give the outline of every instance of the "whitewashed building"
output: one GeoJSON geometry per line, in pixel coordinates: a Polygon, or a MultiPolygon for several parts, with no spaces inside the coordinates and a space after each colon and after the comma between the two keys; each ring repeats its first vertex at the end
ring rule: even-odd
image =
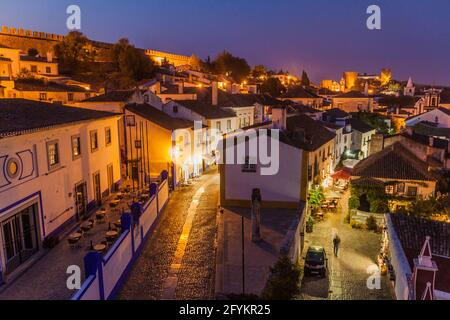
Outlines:
{"type": "Polygon", "coordinates": [[[87,217],[90,210],[101,204],[103,199],[120,184],[121,179],[118,140],[117,115],[110,113],[68,107],[21,99],[0,99],[0,283],[20,267],[29,262],[43,247],[45,241],[58,234],[74,223],[87,217]]]}

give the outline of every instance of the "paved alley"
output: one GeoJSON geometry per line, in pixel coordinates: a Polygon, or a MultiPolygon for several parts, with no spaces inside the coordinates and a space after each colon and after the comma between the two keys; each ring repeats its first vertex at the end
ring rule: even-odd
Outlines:
{"type": "Polygon", "coordinates": [[[381,289],[369,290],[366,284],[368,277],[367,268],[376,263],[376,259],[380,249],[381,235],[364,230],[356,230],[351,228],[349,224],[344,224],[344,216],[347,211],[348,191],[340,201],[340,205],[338,209],[338,213],[328,213],[324,222],[315,223],[314,228],[314,232],[305,236],[305,254],[308,247],[312,245],[317,245],[324,246],[327,254],[328,260],[329,274],[327,278],[321,279],[317,277],[304,277],[302,281],[301,299],[358,300],[392,299],[388,276],[381,276],[381,289]],[[341,239],[341,244],[339,254],[337,258],[333,256],[333,232],[337,231],[341,239]]]}
{"type": "Polygon", "coordinates": [[[219,176],[215,171],[203,176],[191,186],[183,187],[173,193],[165,211],[154,232],[146,244],[141,255],[135,263],[129,276],[117,298],[125,300],[140,299],[148,300],[165,299],[210,299],[214,287],[215,253],[215,243],[217,227],[216,221],[219,192],[219,176]]]}

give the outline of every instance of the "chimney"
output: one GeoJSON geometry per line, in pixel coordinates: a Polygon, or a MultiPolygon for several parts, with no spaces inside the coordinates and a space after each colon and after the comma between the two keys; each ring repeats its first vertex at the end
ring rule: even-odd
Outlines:
{"type": "Polygon", "coordinates": [[[274,128],[276,128],[282,130],[286,130],[287,126],[286,122],[287,116],[287,112],[285,107],[281,106],[282,107],[273,107],[272,110],[272,121],[274,128]]]}
{"type": "Polygon", "coordinates": [[[51,62],[49,63],[53,62],[53,53],[49,51],[48,53],[47,51],[47,62],[51,62]]]}
{"type": "Polygon", "coordinates": [[[418,258],[414,260],[413,282],[414,288],[415,300],[421,299],[425,299],[428,295],[430,300],[434,299],[434,293],[435,281],[436,273],[438,270],[436,263],[432,259],[432,253],[430,243],[430,238],[431,237],[427,236],[424,244],[418,258]]]}
{"type": "Polygon", "coordinates": [[[183,82],[179,82],[178,85],[178,94],[183,94],[184,92],[184,84],[183,82]]]}
{"type": "Polygon", "coordinates": [[[212,81],[212,104],[213,106],[217,106],[218,104],[218,84],[215,80],[213,83],[212,81]]]}
{"type": "Polygon", "coordinates": [[[161,84],[158,80],[158,82],[156,82],[155,87],[155,94],[161,94],[161,84]]]}

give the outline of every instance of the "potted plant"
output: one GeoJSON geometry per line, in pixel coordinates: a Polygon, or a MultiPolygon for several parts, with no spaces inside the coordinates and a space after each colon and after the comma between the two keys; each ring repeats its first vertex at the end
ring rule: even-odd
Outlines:
{"type": "Polygon", "coordinates": [[[310,216],[307,221],[306,224],[306,232],[308,233],[312,233],[313,231],[314,222],[311,216],[310,216]]]}

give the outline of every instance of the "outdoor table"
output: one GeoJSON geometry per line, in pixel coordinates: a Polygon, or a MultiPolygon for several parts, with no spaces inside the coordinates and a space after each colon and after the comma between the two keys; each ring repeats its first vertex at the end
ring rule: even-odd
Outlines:
{"type": "Polygon", "coordinates": [[[106,249],[106,245],[102,244],[98,244],[94,246],[94,250],[97,252],[101,253],[105,251],[106,249]]]}
{"type": "Polygon", "coordinates": [[[122,224],[121,220],[120,219],[118,220],[115,222],[114,221],[114,226],[120,228],[122,224]]]}
{"type": "Polygon", "coordinates": [[[121,200],[112,200],[110,203],[110,207],[113,208],[117,207],[119,205],[120,201],[121,200]]]}
{"type": "Polygon", "coordinates": [[[109,231],[107,232],[106,233],[106,238],[109,240],[113,240],[117,238],[118,236],[118,232],[116,231],[109,231]]]}
{"type": "Polygon", "coordinates": [[[77,233],[72,234],[70,235],[70,239],[77,240],[77,239],[79,240],[82,236],[82,234],[77,232],[77,233]]]}
{"type": "Polygon", "coordinates": [[[91,223],[86,223],[88,224],[85,224],[81,226],[81,230],[84,232],[87,232],[91,230],[93,226],[91,223]]]}

